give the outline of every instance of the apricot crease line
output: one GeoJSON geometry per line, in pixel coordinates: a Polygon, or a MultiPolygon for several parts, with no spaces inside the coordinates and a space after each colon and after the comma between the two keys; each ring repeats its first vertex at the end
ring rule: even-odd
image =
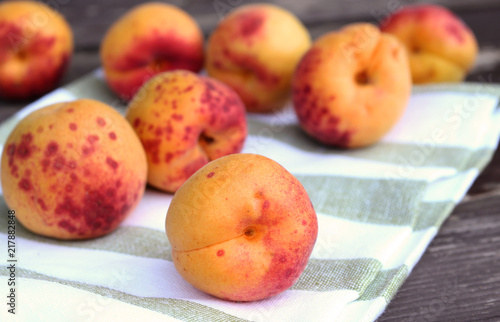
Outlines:
{"type": "Polygon", "coordinates": [[[245,235],[244,233],[235,237],[224,240],[217,243],[212,244],[202,247],[194,249],[188,250],[183,250],[185,251],[172,249],[173,251],[187,253],[185,252],[190,252],[199,250],[203,249],[217,245],[224,243],[228,241],[236,239],[245,235]]]}

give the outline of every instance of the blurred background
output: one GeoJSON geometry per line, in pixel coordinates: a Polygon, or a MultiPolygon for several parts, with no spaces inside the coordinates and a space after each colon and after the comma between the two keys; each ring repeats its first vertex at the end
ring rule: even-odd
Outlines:
{"type": "MultiPolygon", "coordinates": [[[[237,6],[257,2],[273,3],[291,11],[299,17],[309,30],[314,39],[326,32],[334,30],[347,23],[361,21],[379,23],[390,14],[407,5],[422,3],[433,3],[446,6],[459,16],[472,30],[476,36],[480,47],[480,52],[476,65],[465,80],[475,82],[500,82],[500,0],[452,0],[430,1],[406,0],[315,0],[309,1],[291,0],[258,1],[246,0],[170,0],[165,2],[179,6],[195,18],[207,37],[221,19],[237,6]]],[[[143,2],[136,0],[42,0],[48,5],[63,14],[71,26],[74,34],[75,50],[70,66],[60,85],[66,84],[99,67],[99,47],[103,36],[112,23],[130,9],[143,2]]],[[[5,102],[0,100],[0,119],[4,119],[29,102],[5,102]]]]}
{"type": "MultiPolygon", "coordinates": [[[[291,11],[297,15],[310,31],[313,39],[330,30],[334,30],[347,23],[359,21],[378,23],[390,14],[403,6],[420,3],[434,3],[446,6],[463,19],[476,35],[481,51],[477,66],[467,79],[469,81],[480,81],[479,76],[483,75],[488,81],[500,82],[500,50],[494,50],[500,47],[500,0],[455,0],[433,1],[399,0],[316,0],[309,1],[293,0],[258,1],[241,0],[173,0],[167,2],[181,7],[194,17],[207,37],[221,19],[234,8],[241,5],[257,2],[273,3],[291,11]]],[[[45,2],[59,11],[67,18],[73,29],[75,37],[75,54],[71,70],[66,80],[76,77],[99,66],[98,48],[102,37],[111,24],[132,7],[142,2],[135,0],[109,0],[103,1],[91,0],[87,1],[79,0],[49,0],[45,2]],[[80,63],[85,60],[84,66],[80,63]]]]}

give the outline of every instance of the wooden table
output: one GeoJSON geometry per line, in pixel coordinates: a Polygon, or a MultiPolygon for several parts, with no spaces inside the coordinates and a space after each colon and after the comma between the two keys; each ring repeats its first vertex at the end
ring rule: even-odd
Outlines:
{"type": "MultiPolygon", "coordinates": [[[[500,321],[500,150],[462,201],[443,225],[438,234],[386,310],[378,321],[500,321]]],[[[72,27],[75,35],[75,53],[68,72],[60,85],[66,84],[99,67],[100,63],[98,53],[100,40],[110,24],[131,7],[139,2],[134,0],[86,1],[53,0],[48,2],[65,15],[72,27]]],[[[309,29],[314,38],[323,33],[354,21],[367,21],[376,22],[399,6],[418,2],[411,0],[342,0],[333,2],[324,0],[305,1],[291,0],[276,0],[272,1],[296,13],[309,29]]],[[[500,0],[448,0],[436,2],[446,5],[463,18],[477,36],[480,47],[480,54],[475,68],[466,79],[471,82],[500,83],[500,0]]],[[[228,8],[251,2],[247,0],[213,0],[207,1],[175,0],[170,2],[183,8],[195,17],[207,36],[225,12],[224,5],[228,8]],[[214,7],[219,3],[219,11],[214,7]]],[[[10,102],[0,101],[0,121],[4,120],[30,102],[10,102]]]]}

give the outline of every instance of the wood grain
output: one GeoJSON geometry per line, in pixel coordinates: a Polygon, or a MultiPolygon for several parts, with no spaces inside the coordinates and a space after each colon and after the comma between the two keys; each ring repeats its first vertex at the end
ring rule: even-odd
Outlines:
{"type": "Polygon", "coordinates": [[[499,253],[500,245],[500,197],[496,196],[484,195],[462,203],[456,207],[453,213],[443,225],[437,236],[431,243],[426,252],[378,321],[500,321],[500,257],[499,253]]]}

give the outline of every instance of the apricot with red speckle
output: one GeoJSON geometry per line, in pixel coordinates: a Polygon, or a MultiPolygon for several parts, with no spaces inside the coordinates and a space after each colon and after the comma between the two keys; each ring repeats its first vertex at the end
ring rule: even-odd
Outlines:
{"type": "Polygon", "coordinates": [[[292,83],[293,104],[301,126],[310,136],[325,144],[345,148],[354,148],[366,146],[376,143],[391,129],[400,118],[406,108],[411,93],[411,77],[405,48],[394,36],[383,33],[374,25],[367,23],[357,23],[344,26],[341,30],[326,33],[316,40],[297,66],[292,83]]]}
{"type": "Polygon", "coordinates": [[[413,83],[417,84],[443,82],[459,82],[463,80],[475,62],[478,51],[477,41],[473,32],[459,17],[445,7],[433,4],[406,6],[395,12],[381,23],[381,30],[396,36],[406,47],[409,57],[413,83]]]}
{"type": "Polygon", "coordinates": [[[4,197],[9,207],[16,210],[16,217],[22,225],[34,233],[60,239],[86,239],[101,236],[109,233],[115,229],[135,207],[143,195],[146,183],[147,165],[144,149],[128,122],[115,110],[109,106],[94,100],[83,99],[70,102],[56,104],[44,107],[31,113],[18,123],[7,139],[1,161],[1,182],[4,197]],[[109,132],[114,134],[111,138],[109,132]]]}
{"type": "Polygon", "coordinates": [[[201,291],[226,300],[237,301],[253,301],[267,298],[285,291],[295,283],[303,272],[310,256],[317,237],[318,227],[317,217],[307,193],[298,180],[284,168],[273,160],[260,155],[239,153],[222,157],[207,164],[188,179],[173,197],[166,218],[166,231],[172,250],[172,256],[175,267],[185,280],[201,291]]]}
{"type": "Polygon", "coordinates": [[[195,72],[200,71],[203,65],[203,35],[196,21],[187,13],[174,5],[158,2],[149,2],[134,7],[111,26],[103,39],[100,50],[100,54],[106,80],[112,90],[125,100],[130,100],[137,91],[147,80],[155,75],[168,70],[183,69],[195,72]]]}
{"type": "Polygon", "coordinates": [[[0,98],[11,99],[28,99],[42,95],[55,88],[67,69],[71,57],[73,53],[73,36],[71,28],[62,15],[40,1],[5,1],[0,4],[0,98]]]}
{"type": "Polygon", "coordinates": [[[247,135],[247,128],[245,110],[244,106],[237,94],[227,86],[211,78],[200,76],[188,71],[172,71],[157,75],[145,84],[130,103],[126,113],[126,117],[138,135],[145,149],[148,160],[148,183],[160,189],[170,192],[175,192],[189,176],[210,161],[228,154],[240,152],[242,148],[247,135]]]}
{"type": "Polygon", "coordinates": [[[290,83],[293,72],[299,60],[311,45],[310,35],[299,19],[290,12],[278,6],[267,4],[252,4],[239,7],[226,17],[217,27],[210,36],[207,46],[206,59],[206,68],[209,75],[221,81],[234,89],[242,99],[248,111],[264,113],[274,112],[282,108],[290,100],[290,83]]]}

